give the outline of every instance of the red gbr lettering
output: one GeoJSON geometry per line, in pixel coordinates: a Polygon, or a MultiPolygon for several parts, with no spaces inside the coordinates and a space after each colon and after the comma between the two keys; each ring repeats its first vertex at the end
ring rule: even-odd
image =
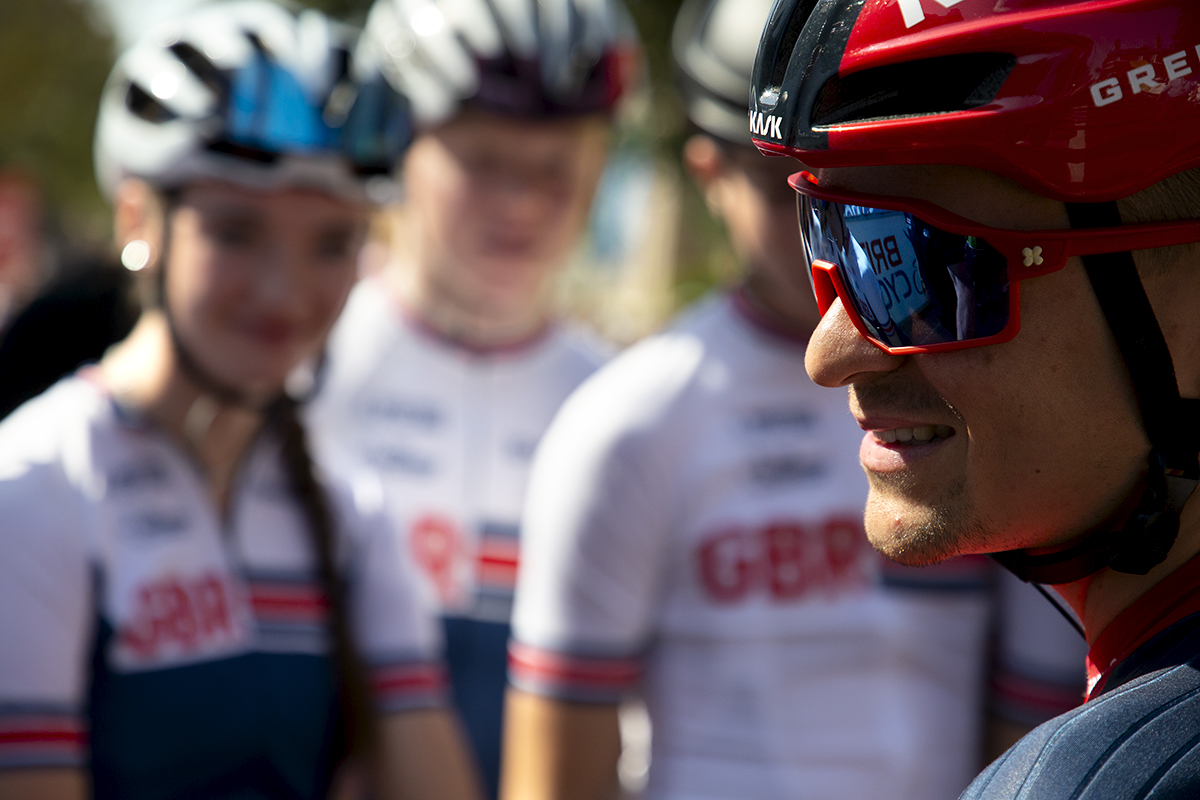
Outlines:
{"type": "Polygon", "coordinates": [[[193,652],[214,641],[229,641],[235,634],[230,608],[228,586],[219,574],[210,573],[193,580],[171,577],[142,587],[138,590],[136,607],[129,623],[121,628],[120,641],[140,658],[152,658],[167,650],[186,653],[193,652]]]}
{"type": "Polygon", "coordinates": [[[743,534],[738,529],[708,538],[697,551],[702,583],[707,593],[718,602],[736,602],[748,593],[753,577],[754,558],[747,553],[743,534]]]}
{"type": "Polygon", "coordinates": [[[868,547],[861,522],[850,518],[834,518],[822,523],[777,522],[758,529],[727,529],[704,539],[695,553],[700,582],[706,594],[717,603],[730,604],[742,601],[753,593],[764,592],[775,601],[784,602],[795,601],[812,593],[863,584],[866,576],[860,565],[862,554],[868,547]]]}

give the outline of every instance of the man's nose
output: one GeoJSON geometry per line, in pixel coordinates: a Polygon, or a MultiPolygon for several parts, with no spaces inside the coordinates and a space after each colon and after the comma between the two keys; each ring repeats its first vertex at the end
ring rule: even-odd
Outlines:
{"type": "Polygon", "coordinates": [[[888,372],[898,368],[904,361],[906,357],[888,353],[873,344],[858,331],[845,311],[842,301],[839,297],[829,308],[814,331],[807,348],[805,358],[805,365],[811,379],[821,386],[836,387],[848,385],[866,374],[888,372]]]}

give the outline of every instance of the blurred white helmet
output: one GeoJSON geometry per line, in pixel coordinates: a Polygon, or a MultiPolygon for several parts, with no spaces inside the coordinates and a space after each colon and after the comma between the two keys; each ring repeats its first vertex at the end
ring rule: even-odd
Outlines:
{"type": "Polygon", "coordinates": [[[397,90],[411,99],[419,125],[433,125],[452,117],[463,103],[501,113],[538,118],[613,112],[640,73],[640,47],[631,17],[619,0],[376,0],[368,17],[356,58],[365,66],[385,72],[397,90]]]}
{"type": "Polygon", "coordinates": [[[353,199],[385,199],[394,163],[412,138],[409,104],[378,73],[351,65],[353,31],[312,10],[295,15],[267,0],[237,0],[208,6],[161,25],[130,47],[117,61],[102,96],[95,138],[95,166],[100,187],[110,198],[123,177],[138,177],[166,190],[199,178],[217,178],[261,189],[308,186],[353,199]]]}
{"type": "Polygon", "coordinates": [[[751,139],[748,120],[752,72],[760,38],[773,5],[773,0],[685,0],[676,18],[672,40],[672,46],[688,118],[701,129],[725,140],[750,146],[751,139]]]}

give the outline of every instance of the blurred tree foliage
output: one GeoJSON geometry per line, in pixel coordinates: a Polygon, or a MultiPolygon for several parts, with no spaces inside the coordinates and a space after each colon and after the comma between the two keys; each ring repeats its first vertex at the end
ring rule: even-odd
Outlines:
{"type": "MultiPolygon", "coordinates": [[[[654,100],[646,133],[657,157],[681,170],[681,151],[689,130],[681,99],[676,89],[674,62],[671,47],[671,31],[682,0],[626,0],[637,24],[643,42],[654,100]]],[[[738,271],[737,260],[729,245],[723,226],[710,215],[702,196],[688,174],[681,174],[680,234],[676,251],[673,278],[674,303],[677,308],[689,304],[717,285],[730,282],[738,271]]]]}
{"type": "Polygon", "coordinates": [[[16,169],[39,180],[50,210],[60,213],[74,224],[95,228],[104,205],[96,189],[92,171],[92,133],[100,93],[112,60],[112,40],[103,20],[83,0],[0,0],[0,169],[16,169]]]}

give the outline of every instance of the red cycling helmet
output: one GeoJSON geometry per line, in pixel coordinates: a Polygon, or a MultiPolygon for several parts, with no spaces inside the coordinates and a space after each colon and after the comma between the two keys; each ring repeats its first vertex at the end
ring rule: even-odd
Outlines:
{"type": "Polygon", "coordinates": [[[815,167],[891,164],[951,164],[980,167],[1009,177],[1039,193],[1063,201],[1104,201],[1129,196],[1200,161],[1200,4],[1169,0],[779,0],[763,34],[755,69],[751,101],[751,125],[755,142],[763,151],[794,156],[815,167]]]}

